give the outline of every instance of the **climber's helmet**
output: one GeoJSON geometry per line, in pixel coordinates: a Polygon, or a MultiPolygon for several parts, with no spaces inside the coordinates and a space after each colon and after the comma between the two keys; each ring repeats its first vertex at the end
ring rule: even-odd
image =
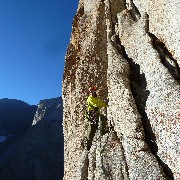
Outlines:
{"type": "Polygon", "coordinates": [[[93,86],[89,88],[89,92],[92,93],[96,92],[97,88],[94,86],[93,86]]]}

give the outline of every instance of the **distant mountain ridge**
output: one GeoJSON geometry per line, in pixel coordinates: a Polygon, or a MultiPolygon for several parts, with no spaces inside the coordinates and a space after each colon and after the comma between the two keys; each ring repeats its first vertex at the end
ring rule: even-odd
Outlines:
{"type": "Polygon", "coordinates": [[[41,100],[38,106],[38,109],[37,110],[32,124],[35,125],[38,121],[43,120],[58,120],[62,119],[63,107],[62,98],[60,97],[58,98],[53,98],[49,99],[41,100]]]}
{"type": "MultiPolygon", "coordinates": [[[[31,125],[33,121],[34,122],[27,130],[25,134],[19,139],[15,142],[11,143],[8,147],[1,150],[0,157],[0,180],[23,180],[27,179],[31,180],[35,179],[42,180],[59,180],[63,178],[64,154],[64,143],[62,123],[62,112],[63,108],[62,97],[43,100],[39,103],[33,120],[31,120],[31,125]]],[[[0,145],[3,144],[5,143],[0,143],[0,145]]]]}
{"type": "Polygon", "coordinates": [[[27,128],[31,126],[33,119],[37,108],[38,107],[34,105],[30,105],[20,100],[4,98],[5,99],[0,99],[0,136],[16,134],[21,134],[27,131],[27,128]]]}

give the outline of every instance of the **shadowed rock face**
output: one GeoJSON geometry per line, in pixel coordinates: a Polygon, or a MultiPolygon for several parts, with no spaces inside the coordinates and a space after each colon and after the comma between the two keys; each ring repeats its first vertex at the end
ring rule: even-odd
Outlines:
{"type": "Polygon", "coordinates": [[[20,135],[27,131],[27,128],[31,126],[33,120],[37,107],[38,106],[32,106],[22,101],[13,99],[0,99],[0,135],[5,135],[3,136],[12,135],[20,135]]]}
{"type": "Polygon", "coordinates": [[[65,158],[64,156],[65,168],[64,180],[79,179],[133,179],[180,179],[179,127],[180,113],[180,105],[179,101],[180,97],[180,63],[179,34],[180,25],[178,17],[180,12],[177,4],[164,0],[158,2],[133,0],[107,0],[103,1],[99,0],[80,0],[77,12],[74,20],[70,44],[67,51],[65,64],[63,86],[64,118],[63,122],[65,143],[65,158]],[[107,126],[110,128],[103,134],[97,131],[94,137],[90,151],[87,150],[86,136],[87,130],[87,124],[84,118],[85,111],[84,107],[87,97],[86,92],[91,85],[98,86],[98,94],[101,99],[109,97],[109,107],[102,114],[107,115],[107,126]]]}
{"type": "Polygon", "coordinates": [[[54,98],[41,101],[38,106],[35,117],[33,121],[33,126],[29,128],[25,135],[19,140],[12,144],[0,154],[0,179],[5,180],[12,180],[16,179],[21,180],[29,179],[30,180],[34,179],[43,180],[48,180],[50,179],[55,180],[62,179],[63,175],[63,148],[64,150],[63,141],[62,116],[62,98],[54,98]]]}

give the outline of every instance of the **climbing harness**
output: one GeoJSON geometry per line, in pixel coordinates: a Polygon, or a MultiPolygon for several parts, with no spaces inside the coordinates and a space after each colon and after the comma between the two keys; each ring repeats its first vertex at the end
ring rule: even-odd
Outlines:
{"type": "Polygon", "coordinates": [[[98,119],[97,119],[99,115],[98,115],[97,111],[98,113],[98,108],[94,108],[94,110],[89,110],[91,111],[86,110],[86,119],[92,123],[95,124],[98,122],[98,119]]]}

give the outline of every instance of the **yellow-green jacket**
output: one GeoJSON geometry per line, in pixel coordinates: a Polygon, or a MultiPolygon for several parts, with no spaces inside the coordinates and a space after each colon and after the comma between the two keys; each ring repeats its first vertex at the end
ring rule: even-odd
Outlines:
{"type": "Polygon", "coordinates": [[[87,100],[88,108],[88,110],[94,110],[95,107],[98,107],[98,113],[100,110],[100,108],[104,107],[108,107],[108,105],[104,102],[99,99],[100,98],[94,97],[91,95],[90,95],[87,100]]]}

